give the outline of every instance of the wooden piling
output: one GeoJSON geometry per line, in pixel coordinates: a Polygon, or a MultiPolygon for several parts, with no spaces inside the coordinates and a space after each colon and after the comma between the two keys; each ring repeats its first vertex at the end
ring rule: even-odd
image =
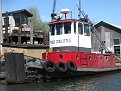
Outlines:
{"type": "Polygon", "coordinates": [[[6,82],[9,84],[14,84],[25,83],[25,71],[24,62],[24,58],[23,53],[5,53],[4,56],[5,54],[5,58],[6,64],[5,62],[6,74],[6,82]]]}

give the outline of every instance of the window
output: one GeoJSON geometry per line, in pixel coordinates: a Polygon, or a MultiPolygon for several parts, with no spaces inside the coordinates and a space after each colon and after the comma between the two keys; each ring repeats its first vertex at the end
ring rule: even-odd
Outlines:
{"type": "Polygon", "coordinates": [[[74,22],[74,32],[76,35],[76,22],[74,22]]]}
{"type": "Polygon", "coordinates": [[[71,22],[68,22],[64,23],[64,34],[67,34],[71,33],[71,22]]]}
{"type": "Polygon", "coordinates": [[[28,20],[27,17],[23,16],[21,19],[21,23],[24,24],[28,24],[28,20]]]}
{"type": "Polygon", "coordinates": [[[119,39],[114,39],[114,45],[116,45],[120,44],[120,43],[119,39]]]}
{"type": "Polygon", "coordinates": [[[50,28],[51,35],[55,35],[55,25],[51,25],[50,28]]]}
{"type": "Polygon", "coordinates": [[[16,27],[20,26],[20,18],[18,17],[13,18],[15,19],[15,26],[18,26],[16,27]]]}
{"type": "Polygon", "coordinates": [[[78,23],[78,32],[79,34],[83,34],[83,27],[82,23],[78,23]]]}
{"type": "Polygon", "coordinates": [[[9,17],[7,15],[4,19],[4,25],[10,26],[9,25],[9,17]]]}
{"type": "Polygon", "coordinates": [[[90,36],[89,25],[88,24],[84,24],[84,35],[86,36],[90,36]]]}
{"type": "Polygon", "coordinates": [[[57,35],[61,35],[63,31],[63,28],[62,23],[58,23],[60,24],[56,24],[56,31],[57,35]]]}

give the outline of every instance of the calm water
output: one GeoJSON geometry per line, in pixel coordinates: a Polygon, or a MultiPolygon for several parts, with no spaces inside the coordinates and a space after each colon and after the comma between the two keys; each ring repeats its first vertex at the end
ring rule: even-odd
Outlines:
{"type": "Polygon", "coordinates": [[[82,76],[79,78],[70,79],[62,81],[57,81],[59,82],[54,81],[52,82],[36,83],[31,84],[17,85],[5,85],[1,84],[0,87],[0,91],[121,91],[121,72],[118,72],[116,73],[100,74],[96,75],[86,76],[82,76]]]}

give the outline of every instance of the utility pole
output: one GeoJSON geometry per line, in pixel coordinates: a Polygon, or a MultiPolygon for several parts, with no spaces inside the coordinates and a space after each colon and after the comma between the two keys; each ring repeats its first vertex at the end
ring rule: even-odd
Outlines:
{"type": "Polygon", "coordinates": [[[34,43],[33,38],[33,23],[30,19],[30,43],[33,44],[34,43]]]}
{"type": "Polygon", "coordinates": [[[0,54],[3,55],[2,45],[3,41],[3,36],[2,23],[2,0],[0,0],[0,54]]]}

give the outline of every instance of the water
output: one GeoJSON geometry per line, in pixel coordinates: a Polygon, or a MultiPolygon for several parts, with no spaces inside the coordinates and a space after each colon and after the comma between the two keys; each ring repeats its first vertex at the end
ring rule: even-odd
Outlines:
{"type": "Polygon", "coordinates": [[[55,81],[40,83],[23,84],[21,85],[6,85],[0,84],[0,91],[121,91],[121,72],[117,72],[113,73],[101,74],[96,75],[86,76],[80,76],[80,78],[73,78],[73,79],[71,78],[66,80],[60,81],[55,81]]]}

